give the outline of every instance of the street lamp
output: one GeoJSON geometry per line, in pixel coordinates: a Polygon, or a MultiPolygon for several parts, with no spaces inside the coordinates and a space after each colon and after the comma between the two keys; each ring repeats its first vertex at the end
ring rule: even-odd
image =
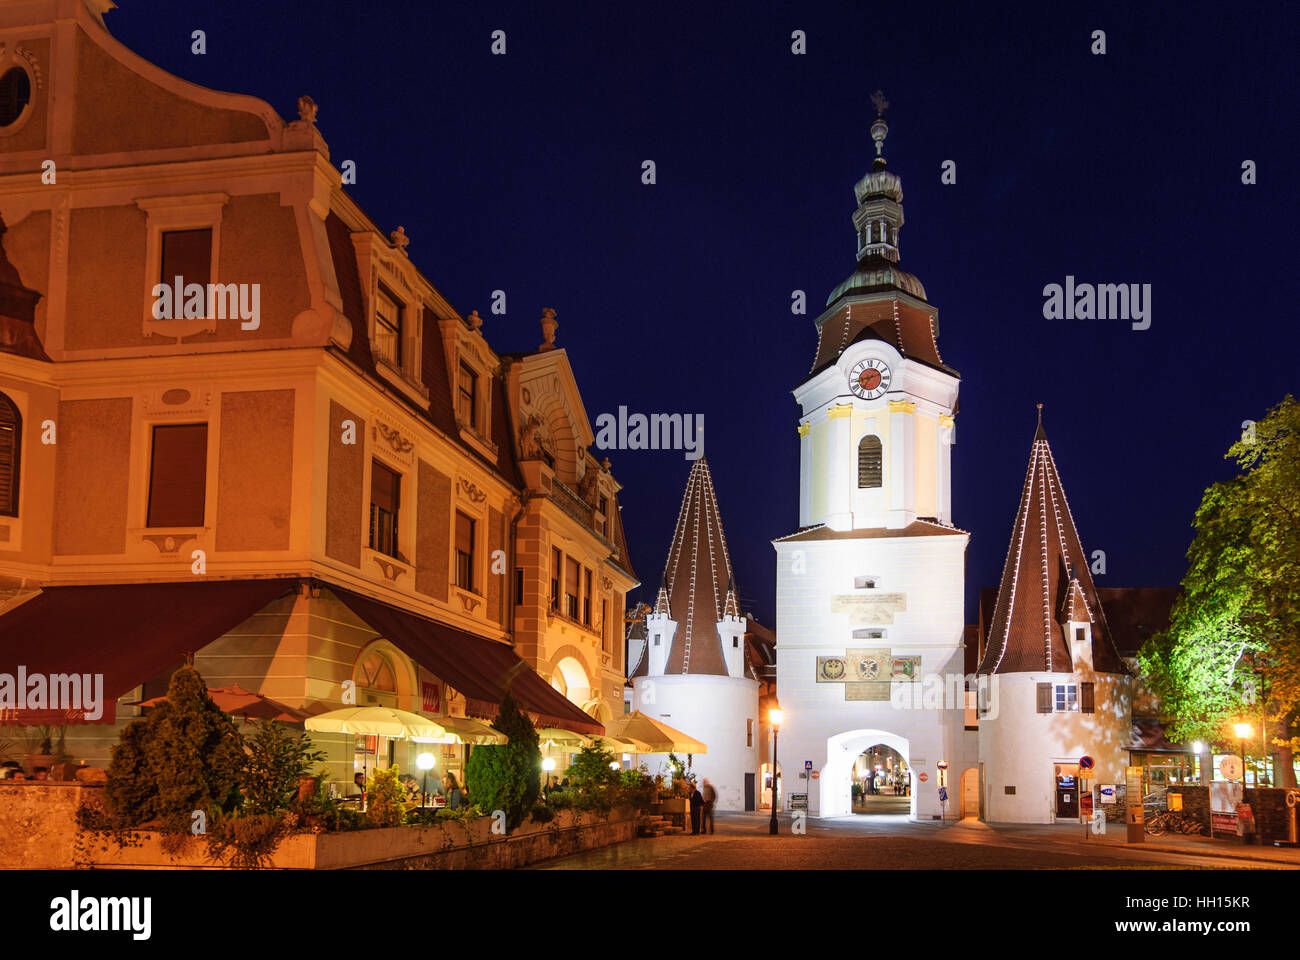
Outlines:
{"type": "Polygon", "coordinates": [[[548,757],[542,760],[542,769],[547,773],[547,790],[549,793],[551,780],[551,772],[556,768],[556,762],[552,757],[548,757]]]}
{"type": "Polygon", "coordinates": [[[1246,741],[1253,736],[1253,726],[1248,722],[1234,724],[1234,730],[1240,742],[1240,748],[1242,764],[1242,776],[1243,798],[1246,785],[1246,753],[1245,749],[1246,741]]]}
{"type": "Polygon", "coordinates": [[[427,802],[427,789],[428,771],[434,767],[436,761],[433,754],[427,751],[421,753],[417,756],[416,763],[418,768],[423,771],[423,785],[421,806],[425,806],[427,802]]]}
{"type": "Polygon", "coordinates": [[[769,825],[769,835],[778,835],[777,804],[777,769],[777,747],[779,727],[783,719],[783,712],[779,707],[775,707],[770,710],[769,715],[773,730],[772,773],[771,815],[769,825]]]}
{"type": "Polygon", "coordinates": [[[616,772],[620,770],[620,763],[617,761],[611,761],[609,765],[610,769],[616,772]]]}

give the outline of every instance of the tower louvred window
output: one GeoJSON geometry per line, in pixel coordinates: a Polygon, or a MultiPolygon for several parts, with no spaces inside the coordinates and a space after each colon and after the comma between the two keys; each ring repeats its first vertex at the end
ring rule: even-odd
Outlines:
{"type": "Polygon", "coordinates": [[[863,436],[858,449],[858,487],[863,489],[870,488],[878,488],[882,486],[882,472],[883,450],[880,438],[874,435],[863,436]]]}

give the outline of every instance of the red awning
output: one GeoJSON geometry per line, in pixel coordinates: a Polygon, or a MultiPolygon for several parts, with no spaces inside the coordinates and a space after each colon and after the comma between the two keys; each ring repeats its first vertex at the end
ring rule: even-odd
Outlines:
{"type": "Polygon", "coordinates": [[[603,734],[603,726],[567,699],[531,668],[508,646],[379,602],[331,585],[330,589],[365,622],[409,656],[466,697],[468,714],[489,719],[496,716],[499,704],[508,687],[521,708],[543,726],[553,726],[585,734],[603,734]]]}
{"type": "Polygon", "coordinates": [[[46,587],[37,595],[0,616],[0,676],[0,696],[4,696],[6,680],[18,706],[0,702],[0,724],[49,725],[114,722],[116,701],[139,685],[181,662],[296,586],[297,579],[254,580],[46,587]],[[33,688],[17,689],[20,670],[26,678],[60,675],[102,676],[101,717],[89,721],[85,716],[92,690],[82,694],[83,709],[70,706],[23,709],[33,688]]]}

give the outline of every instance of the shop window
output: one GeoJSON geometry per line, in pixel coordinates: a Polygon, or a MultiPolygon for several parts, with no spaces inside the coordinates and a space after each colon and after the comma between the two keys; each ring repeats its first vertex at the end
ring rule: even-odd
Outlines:
{"type": "Polygon", "coordinates": [[[15,517],[18,515],[19,497],[20,463],[22,421],[17,407],[7,395],[0,393],[0,515],[15,517]]]}
{"type": "Polygon", "coordinates": [[[206,481],[207,423],[177,425],[160,425],[153,428],[149,494],[146,525],[150,527],[200,527],[204,525],[206,481]]]}
{"type": "Polygon", "coordinates": [[[400,503],[400,475],[377,461],[373,461],[370,515],[370,548],[391,557],[398,558],[398,519],[400,503]]]}
{"type": "Polygon", "coordinates": [[[472,591],[474,587],[474,543],[475,521],[459,511],[456,514],[456,585],[462,589],[472,591]]]}

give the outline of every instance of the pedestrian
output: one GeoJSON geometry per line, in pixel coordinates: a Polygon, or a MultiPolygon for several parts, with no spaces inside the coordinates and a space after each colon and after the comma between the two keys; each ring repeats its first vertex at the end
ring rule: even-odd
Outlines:
{"type": "Polygon", "coordinates": [[[444,791],[449,806],[451,810],[455,811],[460,809],[463,803],[463,794],[456,777],[453,772],[449,770],[444,773],[444,791]]]}
{"type": "Polygon", "coordinates": [[[868,774],[867,778],[868,794],[876,794],[875,777],[876,775],[874,770],[870,770],[868,774]]]}
{"type": "Polygon", "coordinates": [[[717,792],[707,777],[703,781],[702,794],[703,798],[703,806],[701,830],[710,834],[714,834],[714,811],[717,799],[717,792]]]}
{"type": "Polygon", "coordinates": [[[690,819],[692,828],[692,834],[697,835],[700,833],[701,817],[705,802],[703,795],[697,786],[692,783],[689,798],[690,819]]]}
{"type": "Polygon", "coordinates": [[[366,780],[364,772],[355,772],[353,784],[355,792],[352,796],[358,796],[364,800],[366,789],[366,780]]]}

